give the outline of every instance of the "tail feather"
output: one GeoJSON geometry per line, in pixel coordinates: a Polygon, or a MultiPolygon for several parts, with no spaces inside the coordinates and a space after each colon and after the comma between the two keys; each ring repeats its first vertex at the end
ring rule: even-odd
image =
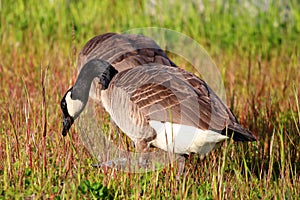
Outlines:
{"type": "Polygon", "coordinates": [[[245,129],[240,125],[237,123],[233,123],[232,125],[228,125],[228,127],[222,130],[221,134],[224,135],[226,135],[231,138],[235,141],[257,141],[257,137],[252,133],[249,131],[245,129]]]}

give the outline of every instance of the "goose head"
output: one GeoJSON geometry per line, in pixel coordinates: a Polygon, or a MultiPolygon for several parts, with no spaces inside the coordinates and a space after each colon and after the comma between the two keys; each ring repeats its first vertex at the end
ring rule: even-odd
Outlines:
{"type": "Polygon", "coordinates": [[[72,91],[73,87],[69,89],[64,96],[61,101],[61,107],[63,114],[63,128],[62,135],[65,136],[70,128],[74,122],[75,119],[77,118],[84,108],[84,103],[82,100],[78,99],[72,99],[72,91]]]}
{"type": "Polygon", "coordinates": [[[62,135],[65,136],[70,128],[74,122],[78,117],[85,107],[87,103],[92,82],[94,78],[98,78],[102,86],[102,90],[107,89],[109,84],[111,80],[118,72],[118,71],[105,61],[98,59],[93,59],[84,65],[79,74],[75,83],[73,87],[72,87],[67,91],[62,99],[60,104],[63,114],[63,126],[62,135]]]}

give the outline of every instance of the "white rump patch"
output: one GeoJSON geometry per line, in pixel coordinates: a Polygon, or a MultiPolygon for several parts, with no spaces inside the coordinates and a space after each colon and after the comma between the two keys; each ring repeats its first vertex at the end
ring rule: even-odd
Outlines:
{"type": "Polygon", "coordinates": [[[154,128],[157,133],[157,137],[151,144],[162,149],[166,151],[170,151],[176,153],[183,154],[187,154],[192,152],[197,153],[204,155],[210,152],[214,148],[215,144],[228,138],[228,137],[216,132],[209,130],[202,130],[195,127],[180,124],[176,124],[168,122],[163,122],[151,120],[149,123],[152,128],[154,128]]]}
{"type": "Polygon", "coordinates": [[[83,103],[79,100],[75,100],[71,99],[71,92],[69,91],[66,96],[65,98],[66,100],[68,112],[70,116],[74,118],[81,110],[83,106],[83,103]]]}

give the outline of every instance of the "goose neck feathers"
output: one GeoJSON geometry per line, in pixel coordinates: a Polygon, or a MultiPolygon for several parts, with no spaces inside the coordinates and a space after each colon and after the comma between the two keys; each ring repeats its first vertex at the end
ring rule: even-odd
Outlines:
{"type": "Polygon", "coordinates": [[[72,91],[72,99],[78,99],[86,103],[87,101],[92,81],[96,78],[98,78],[102,86],[102,90],[107,89],[108,86],[113,77],[119,72],[107,62],[99,59],[93,59],[84,65],[84,66],[80,72],[77,79],[72,91]]]}

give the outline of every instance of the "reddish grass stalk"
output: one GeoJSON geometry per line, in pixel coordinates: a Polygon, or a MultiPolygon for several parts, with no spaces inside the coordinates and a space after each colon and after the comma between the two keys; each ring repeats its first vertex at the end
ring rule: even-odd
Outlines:
{"type": "Polygon", "coordinates": [[[44,71],[44,73],[42,69],[41,71],[41,75],[42,91],[42,105],[43,123],[43,151],[44,149],[43,156],[43,165],[45,172],[46,170],[47,163],[46,144],[47,126],[47,110],[46,97],[45,86],[45,82],[47,71],[49,66],[47,66],[44,71]]]}
{"type": "Polygon", "coordinates": [[[30,138],[30,121],[29,117],[27,118],[26,116],[26,124],[27,128],[26,133],[26,137],[27,143],[26,141],[27,147],[27,155],[29,155],[29,166],[31,170],[32,168],[32,152],[30,138]]]}
{"type": "Polygon", "coordinates": [[[26,83],[23,77],[22,80],[24,85],[24,89],[26,94],[26,98],[27,102],[24,107],[25,120],[26,124],[26,143],[27,147],[26,151],[28,156],[29,154],[29,166],[31,170],[32,168],[32,152],[30,138],[30,131],[31,123],[30,116],[31,106],[30,101],[29,94],[26,83]]]}
{"type": "Polygon", "coordinates": [[[72,48],[73,56],[72,54],[73,58],[72,61],[72,65],[74,65],[73,61],[77,60],[76,59],[77,53],[77,51],[75,43],[75,29],[74,22],[72,22],[72,48]]]}
{"type": "Polygon", "coordinates": [[[30,142],[28,146],[29,156],[29,166],[32,171],[32,165],[33,167],[32,162],[32,151],[31,144],[30,142]]]}
{"type": "Polygon", "coordinates": [[[16,146],[17,154],[17,158],[20,159],[19,143],[19,138],[18,140],[17,132],[14,121],[12,117],[12,115],[9,109],[8,108],[8,112],[11,124],[13,128],[13,132],[16,140],[16,146]]]}

